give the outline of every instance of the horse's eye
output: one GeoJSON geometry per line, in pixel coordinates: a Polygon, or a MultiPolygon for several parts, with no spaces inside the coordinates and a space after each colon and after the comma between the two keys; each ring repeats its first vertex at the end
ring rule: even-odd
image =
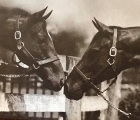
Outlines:
{"type": "Polygon", "coordinates": [[[92,51],[99,51],[99,48],[98,47],[94,47],[93,49],[92,47],[92,51]]]}
{"type": "Polygon", "coordinates": [[[95,57],[95,54],[96,56],[99,52],[99,48],[93,48],[89,50],[88,55],[91,56],[95,57]]]}
{"type": "Polygon", "coordinates": [[[47,34],[43,31],[45,30],[40,30],[37,34],[38,38],[42,40],[43,39],[45,38],[47,34]]]}
{"type": "Polygon", "coordinates": [[[37,40],[37,42],[40,46],[41,45],[45,43],[45,40],[43,39],[41,40],[37,40]]]}

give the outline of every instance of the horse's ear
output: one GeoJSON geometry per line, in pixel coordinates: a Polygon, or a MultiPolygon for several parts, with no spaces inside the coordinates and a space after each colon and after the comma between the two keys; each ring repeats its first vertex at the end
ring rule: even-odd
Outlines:
{"type": "Polygon", "coordinates": [[[109,27],[99,21],[95,18],[94,17],[95,23],[92,19],[92,21],[94,25],[100,32],[107,33],[113,33],[113,30],[109,27]]]}
{"type": "Polygon", "coordinates": [[[92,20],[92,22],[96,28],[100,31],[100,27],[96,24],[97,23],[92,20]]]}
{"type": "Polygon", "coordinates": [[[46,20],[51,14],[53,10],[52,10],[46,15],[42,17],[46,20]]]}
{"type": "Polygon", "coordinates": [[[32,16],[36,18],[41,18],[45,12],[48,7],[48,6],[42,10],[31,15],[32,16]]]}

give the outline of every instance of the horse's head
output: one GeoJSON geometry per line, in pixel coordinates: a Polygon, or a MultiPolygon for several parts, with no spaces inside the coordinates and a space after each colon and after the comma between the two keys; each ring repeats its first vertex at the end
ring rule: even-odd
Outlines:
{"type": "Polygon", "coordinates": [[[55,91],[59,91],[62,88],[65,77],[62,66],[56,52],[50,35],[46,29],[47,25],[46,21],[45,20],[51,15],[52,11],[47,14],[48,15],[43,16],[47,8],[44,9],[31,15],[26,16],[26,17],[21,15],[17,19],[17,15],[15,15],[8,17],[7,18],[2,27],[1,41],[0,39],[1,45],[13,51],[16,51],[16,53],[21,62],[22,62],[28,65],[32,70],[34,72],[43,80],[44,80],[44,84],[50,89],[55,91]],[[21,40],[20,37],[20,31],[21,33],[21,40]],[[14,32],[17,31],[16,33],[14,32]],[[15,38],[14,36],[15,33],[15,38]]]}
{"type": "Polygon", "coordinates": [[[123,70],[130,67],[136,66],[140,64],[140,54],[139,56],[140,50],[140,27],[120,28],[122,27],[109,27],[100,22],[95,19],[95,21],[93,21],[94,26],[98,29],[99,32],[95,35],[91,43],[82,58],[70,74],[67,79],[64,86],[65,90],[65,94],[68,98],[73,99],[78,99],[82,98],[84,92],[90,89],[90,82],[91,82],[96,85],[97,84],[101,83],[103,81],[113,78],[123,70]]]}

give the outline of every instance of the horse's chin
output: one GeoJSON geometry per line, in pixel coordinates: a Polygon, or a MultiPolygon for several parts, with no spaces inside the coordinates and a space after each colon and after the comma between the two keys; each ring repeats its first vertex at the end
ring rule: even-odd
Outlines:
{"type": "Polygon", "coordinates": [[[51,82],[47,81],[43,81],[43,86],[42,87],[46,89],[52,90],[58,92],[56,91],[60,91],[62,87],[58,85],[53,85],[51,82]]]}
{"type": "Polygon", "coordinates": [[[82,98],[83,96],[83,92],[81,90],[77,90],[71,94],[66,92],[64,92],[64,93],[68,99],[78,100],[82,98]]]}

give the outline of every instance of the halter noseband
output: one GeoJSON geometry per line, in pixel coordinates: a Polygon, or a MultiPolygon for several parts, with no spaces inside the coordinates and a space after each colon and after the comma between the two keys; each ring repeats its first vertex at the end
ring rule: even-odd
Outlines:
{"type": "MultiPolygon", "coordinates": [[[[15,34],[14,35],[15,39],[17,42],[17,49],[18,51],[22,51],[27,58],[29,58],[30,62],[31,60],[32,65],[30,66],[28,66],[30,67],[26,69],[27,71],[27,73],[33,70],[38,70],[36,69],[40,68],[40,66],[53,62],[58,60],[60,59],[56,56],[46,59],[40,60],[33,57],[32,55],[24,45],[24,43],[21,39],[21,31],[19,30],[20,20],[20,16],[18,16],[16,21],[17,21],[15,34]]],[[[15,64],[16,64],[21,67],[19,64],[21,62],[16,62],[13,60],[15,64]]]]}
{"type": "MultiPolygon", "coordinates": [[[[108,88],[107,88],[103,91],[102,92],[99,88],[98,89],[96,85],[94,85],[92,79],[87,77],[79,68],[75,66],[74,69],[76,72],[77,73],[81,76],[85,83],[86,81],[87,85],[91,87],[95,90],[97,90],[95,91],[99,93],[98,94],[102,93],[108,89],[109,89],[110,86],[114,83],[115,83],[116,79],[117,81],[117,76],[115,64],[115,59],[117,52],[116,44],[117,40],[117,30],[115,27],[113,35],[113,40],[112,47],[110,49],[109,53],[109,57],[107,61],[107,62],[109,65],[110,66],[111,66],[115,74],[115,77],[111,83],[108,88]]],[[[100,73],[96,75],[95,78],[99,76],[101,73],[102,72],[109,66],[107,64],[107,67],[103,69],[99,72],[100,73]]]]}

